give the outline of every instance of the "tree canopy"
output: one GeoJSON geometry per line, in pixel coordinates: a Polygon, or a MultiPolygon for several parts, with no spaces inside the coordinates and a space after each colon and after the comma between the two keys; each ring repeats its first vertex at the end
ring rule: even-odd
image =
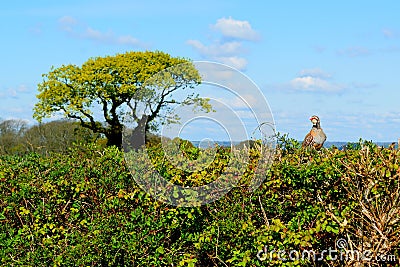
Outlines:
{"type": "Polygon", "coordinates": [[[90,129],[94,132],[104,134],[108,140],[108,145],[115,145],[120,147],[122,143],[123,117],[126,107],[130,107],[130,113],[136,124],[136,131],[145,131],[160,124],[175,122],[178,118],[170,111],[171,105],[195,105],[210,112],[211,108],[206,99],[202,99],[193,93],[187,95],[185,99],[178,101],[172,94],[179,89],[192,89],[201,82],[200,76],[192,63],[188,59],[173,57],[166,53],[146,51],[147,52],[128,52],[111,56],[90,58],[80,66],[69,64],[56,68],[52,67],[49,73],[43,75],[44,80],[38,86],[38,101],[34,108],[34,116],[38,121],[60,114],[65,117],[78,120],[82,126],[90,129]],[[172,72],[165,71],[174,66],[182,66],[172,72]],[[156,75],[157,79],[149,79],[156,75]]]}

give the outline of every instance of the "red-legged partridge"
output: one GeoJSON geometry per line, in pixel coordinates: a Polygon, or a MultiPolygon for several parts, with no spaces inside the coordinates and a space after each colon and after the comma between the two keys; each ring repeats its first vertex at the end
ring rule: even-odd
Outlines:
{"type": "Polygon", "coordinates": [[[321,148],[326,140],[326,136],[323,130],[320,125],[320,121],[319,117],[314,115],[310,119],[311,123],[312,121],[313,126],[309,133],[306,135],[304,140],[302,144],[302,147],[312,147],[318,150],[319,149],[321,148]]]}

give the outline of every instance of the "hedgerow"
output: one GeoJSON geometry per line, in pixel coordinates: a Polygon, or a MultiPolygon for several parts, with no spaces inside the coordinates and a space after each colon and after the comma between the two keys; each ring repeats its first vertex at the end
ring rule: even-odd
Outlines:
{"type": "MultiPolygon", "coordinates": [[[[286,266],[342,266],[358,260],[348,258],[334,259],[321,252],[330,248],[337,250],[337,256],[345,254],[347,249],[368,249],[375,255],[395,255],[388,264],[399,265],[399,234],[400,212],[399,167],[400,151],[395,149],[382,149],[367,143],[361,144],[359,149],[352,149],[343,151],[333,148],[317,152],[299,149],[292,141],[289,147],[278,147],[274,162],[266,172],[264,181],[256,191],[249,190],[246,180],[257,166],[254,161],[249,165],[243,178],[227,195],[210,204],[192,207],[177,207],[160,202],[140,188],[135,181],[135,173],[131,173],[125,163],[124,155],[116,148],[101,148],[94,145],[81,146],[66,153],[55,153],[45,156],[33,153],[22,156],[1,156],[0,161],[0,253],[1,265],[8,266],[286,266]],[[315,258],[311,259],[290,256],[281,252],[295,251],[299,253],[306,250],[316,252],[315,258]],[[343,238],[349,247],[340,249],[337,242],[343,238]]],[[[160,152],[158,147],[148,153],[163,176],[179,184],[192,186],[210,182],[219,173],[208,168],[206,173],[190,173],[177,170],[171,167],[160,152]]],[[[229,149],[221,149],[211,165],[214,170],[223,167],[230,160],[229,149]]],[[[198,157],[200,152],[192,146],[186,146],[183,151],[192,158],[198,157]]],[[[361,262],[366,265],[381,264],[372,258],[361,262]]]]}

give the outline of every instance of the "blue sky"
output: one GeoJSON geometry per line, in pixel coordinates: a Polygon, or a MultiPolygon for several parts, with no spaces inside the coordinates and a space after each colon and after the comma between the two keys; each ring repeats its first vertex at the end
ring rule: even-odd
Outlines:
{"type": "Polygon", "coordinates": [[[112,1],[17,1],[3,3],[0,13],[0,20],[2,40],[0,44],[1,65],[0,96],[0,118],[5,119],[15,118],[28,120],[33,123],[32,108],[36,102],[37,84],[42,80],[41,75],[48,72],[51,66],[57,67],[63,64],[81,64],[91,57],[111,55],[132,50],[160,50],[171,54],[196,60],[209,60],[223,63],[238,69],[254,81],[262,91],[269,104],[275,120],[276,130],[297,139],[303,139],[311,126],[308,118],[314,114],[318,114],[329,141],[356,141],[360,138],[377,141],[396,141],[400,136],[400,84],[399,80],[400,60],[400,2],[396,1],[294,1],[151,1],[118,0],[112,1]]]}

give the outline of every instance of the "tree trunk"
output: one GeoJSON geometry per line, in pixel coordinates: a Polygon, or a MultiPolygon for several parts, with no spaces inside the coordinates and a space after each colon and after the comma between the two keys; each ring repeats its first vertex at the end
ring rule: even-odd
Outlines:
{"type": "Polygon", "coordinates": [[[110,133],[111,134],[106,135],[107,139],[107,146],[115,146],[121,149],[122,147],[122,130],[115,130],[110,133]]]}
{"type": "Polygon", "coordinates": [[[122,145],[125,151],[128,151],[132,149],[136,151],[144,146],[146,142],[146,134],[148,126],[147,121],[148,116],[146,115],[142,115],[142,118],[138,121],[138,125],[133,129],[129,135],[126,131],[124,134],[124,141],[123,145],[122,145]]]}
{"type": "Polygon", "coordinates": [[[138,124],[134,130],[133,130],[132,134],[129,138],[130,145],[132,149],[137,150],[146,144],[145,143],[146,139],[145,138],[146,134],[147,122],[148,117],[145,113],[139,121],[138,124]]]}
{"type": "Polygon", "coordinates": [[[141,147],[145,145],[145,129],[146,128],[137,126],[133,131],[131,136],[129,138],[129,144],[131,149],[137,150],[141,148],[141,147]]]}

